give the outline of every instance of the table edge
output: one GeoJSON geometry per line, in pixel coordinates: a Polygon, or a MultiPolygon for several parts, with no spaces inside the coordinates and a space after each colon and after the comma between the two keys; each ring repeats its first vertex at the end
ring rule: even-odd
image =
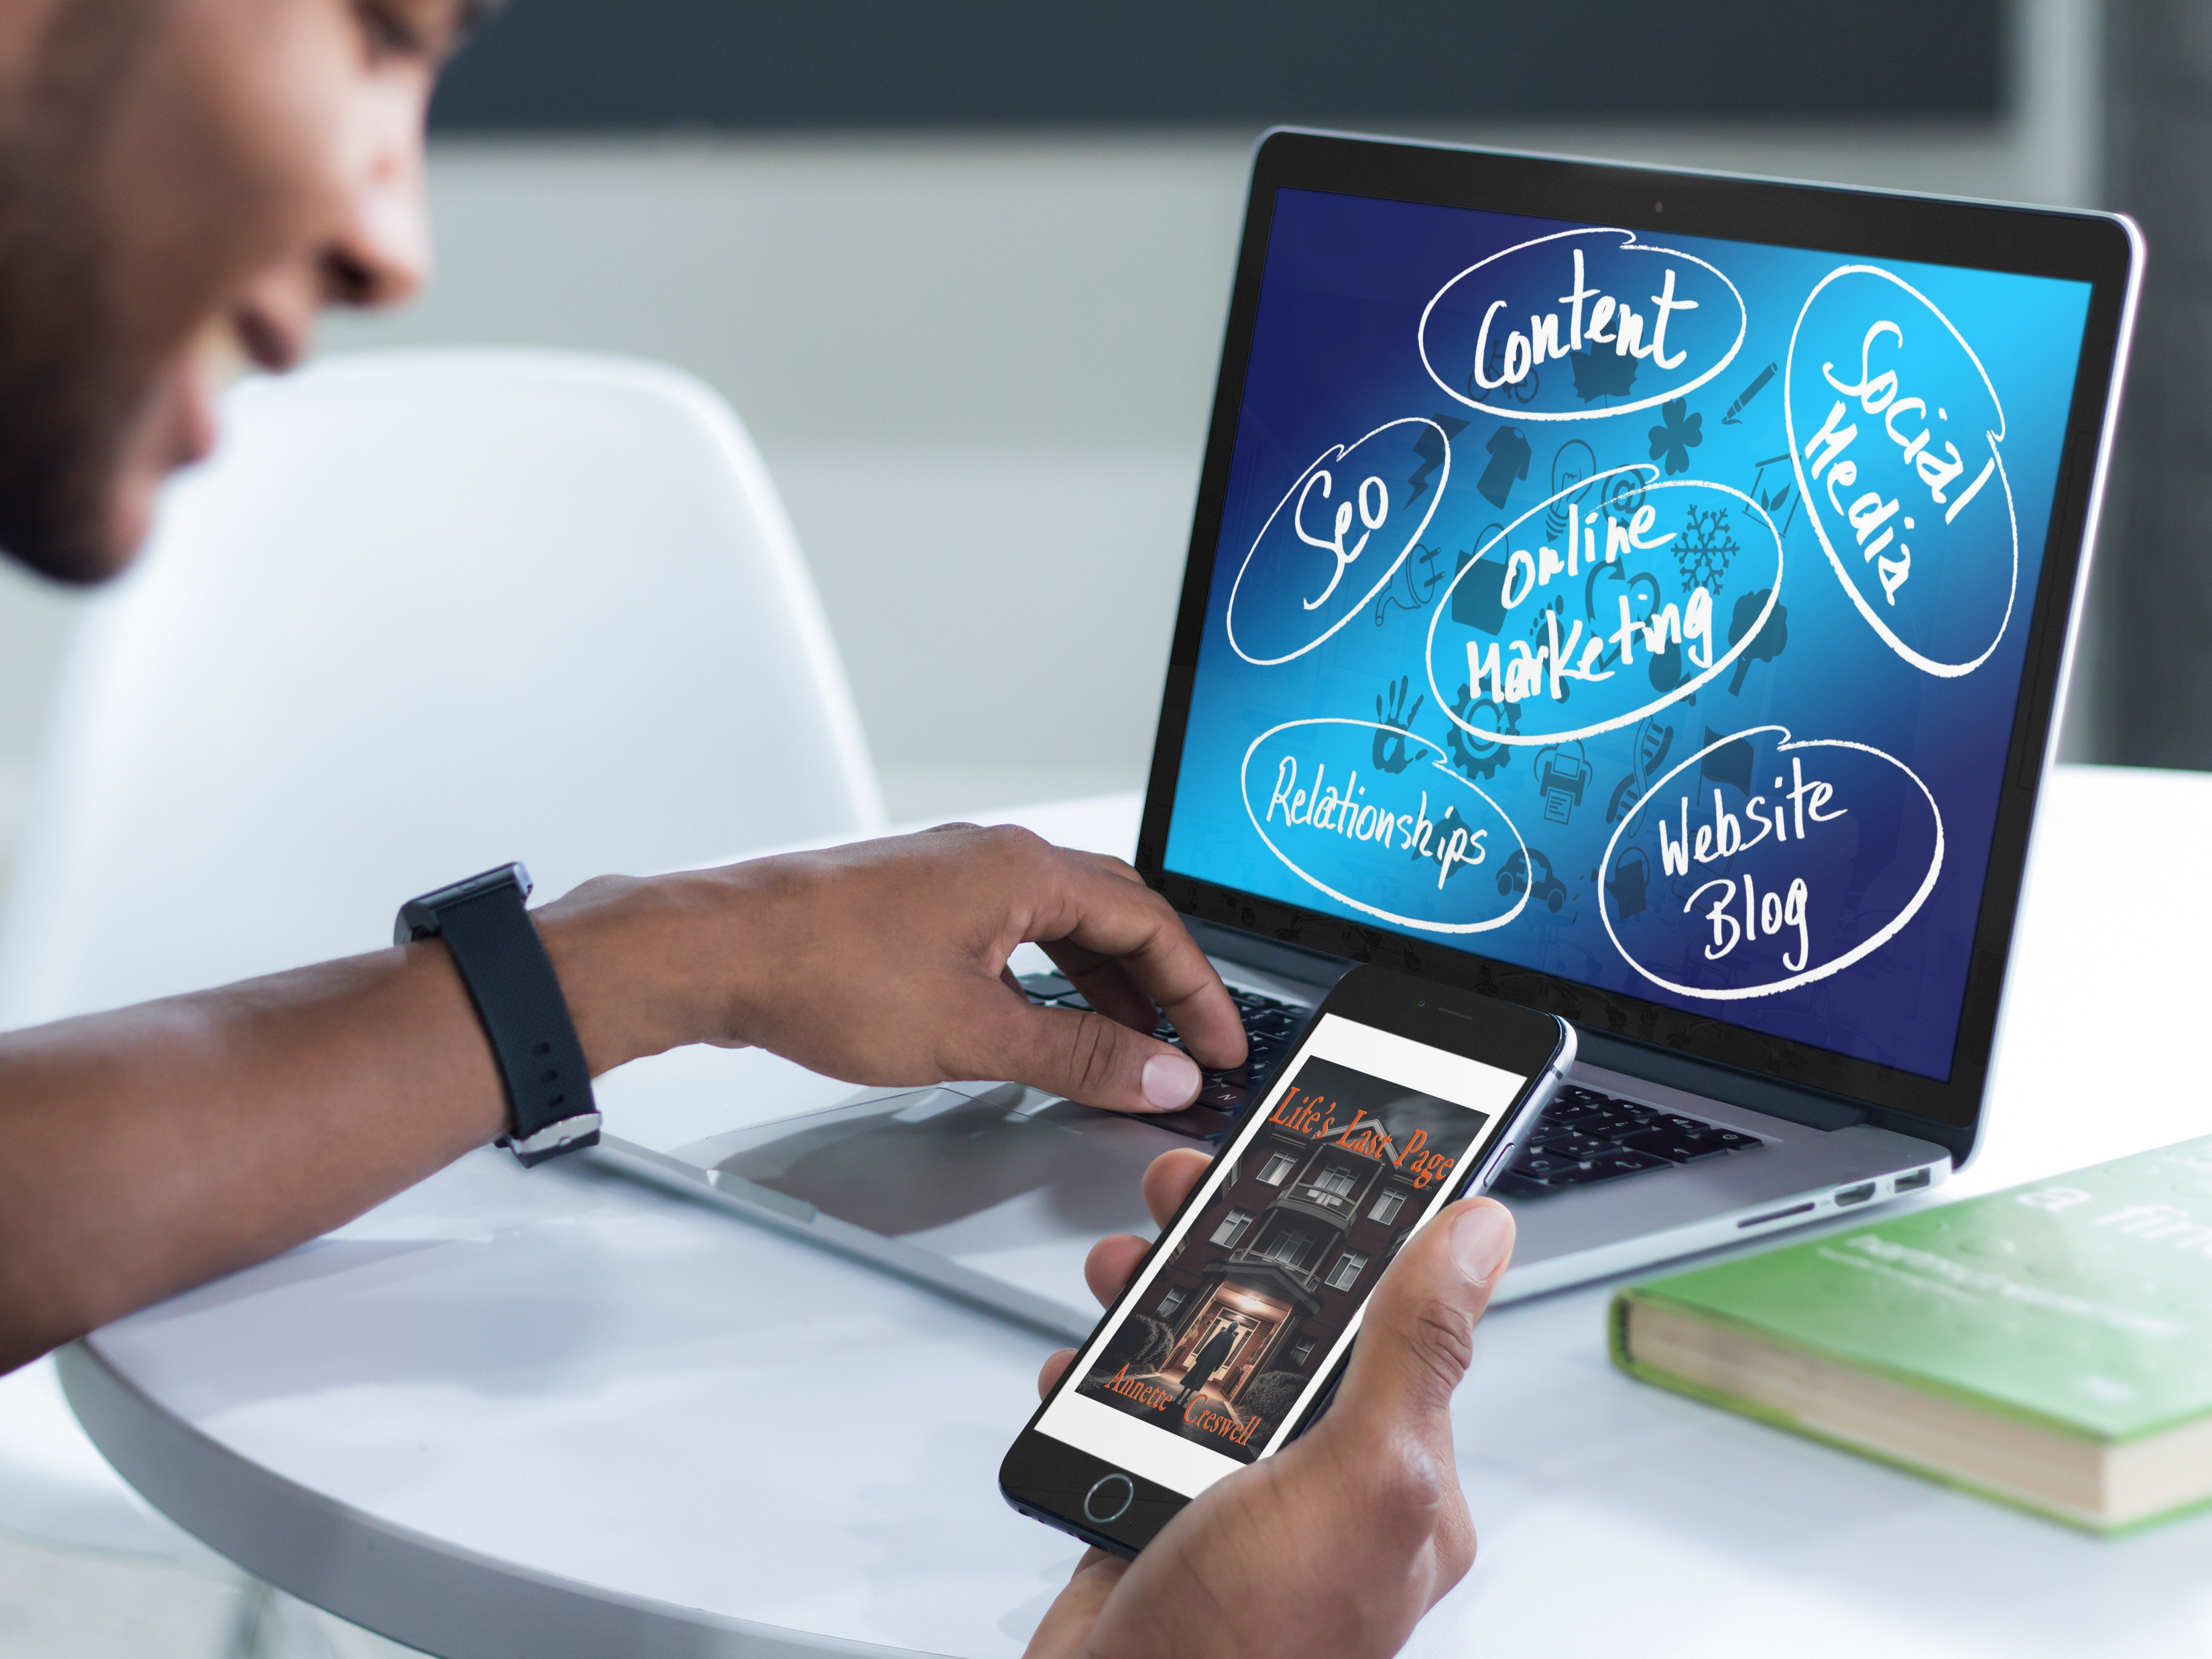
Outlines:
{"type": "Polygon", "coordinates": [[[226,1447],[157,1403],[95,1347],[96,1334],[59,1350],[55,1360],[70,1406],[102,1455],[158,1511],[248,1572],[337,1617],[444,1659],[602,1659],[609,1653],[652,1654],[655,1659],[782,1659],[785,1656],[831,1654],[854,1659],[887,1659],[915,1651],[753,1621],[599,1587],[519,1565],[382,1519],[279,1475],[226,1447]]]}

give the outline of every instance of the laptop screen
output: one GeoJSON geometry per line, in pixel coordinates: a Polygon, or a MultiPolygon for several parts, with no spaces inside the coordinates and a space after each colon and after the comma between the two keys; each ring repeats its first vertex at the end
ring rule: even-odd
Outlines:
{"type": "Polygon", "coordinates": [[[1166,872],[1940,1080],[1952,1064],[2092,286],[2086,283],[1692,236],[1287,189],[1277,191],[1164,854],[1166,872]]]}

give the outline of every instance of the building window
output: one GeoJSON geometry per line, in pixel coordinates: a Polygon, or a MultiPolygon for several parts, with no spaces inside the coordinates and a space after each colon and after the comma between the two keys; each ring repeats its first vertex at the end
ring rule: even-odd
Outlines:
{"type": "Polygon", "coordinates": [[[1331,1165],[1323,1169],[1316,1177],[1312,1184],[1321,1190],[1340,1196],[1349,1194],[1354,1183],[1354,1173],[1348,1166],[1331,1165]]]}
{"type": "Polygon", "coordinates": [[[1272,1155],[1260,1173],[1259,1180],[1266,1184],[1279,1186],[1289,1175],[1297,1162],[1294,1156],[1289,1152],[1278,1151],[1272,1155]]]}
{"type": "Polygon", "coordinates": [[[1289,1352],[1292,1367],[1303,1370],[1310,1358],[1316,1345],[1313,1339],[1304,1339],[1294,1344],[1289,1352]]]}
{"type": "Polygon", "coordinates": [[[1260,1254],[1264,1258],[1293,1268],[1302,1268],[1312,1254],[1314,1241],[1310,1234],[1296,1229],[1286,1228],[1275,1233],[1260,1254]]]}
{"type": "Polygon", "coordinates": [[[1331,1289],[1349,1290],[1357,1281],[1369,1260],[1367,1254],[1358,1252],[1346,1252],[1339,1260],[1328,1275],[1326,1282],[1331,1289]]]}
{"type": "Polygon", "coordinates": [[[1187,1298],[1187,1292],[1182,1287],[1170,1290],[1158,1305],[1157,1316],[1164,1321],[1172,1319],[1187,1298]]]}
{"type": "Polygon", "coordinates": [[[1241,1240],[1254,1218],[1253,1213],[1237,1209],[1231,1209],[1212,1233],[1211,1242],[1216,1245],[1234,1246],[1241,1240]]]}
{"type": "Polygon", "coordinates": [[[1378,1197],[1370,1212],[1370,1218],[1378,1223],[1387,1224],[1395,1221],[1403,1206],[1406,1196],[1402,1189],[1392,1188],[1386,1191],[1378,1197]]]}

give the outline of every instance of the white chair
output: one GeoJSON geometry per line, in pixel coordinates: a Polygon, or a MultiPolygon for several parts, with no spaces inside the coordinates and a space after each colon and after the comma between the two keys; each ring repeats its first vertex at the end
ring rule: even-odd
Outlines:
{"type": "MultiPolygon", "coordinates": [[[[679,868],[803,838],[857,836],[882,828],[883,806],[844,674],[793,532],[755,449],[726,404],[692,378],[644,362],[564,354],[478,351],[380,354],[331,359],[285,380],[248,382],[226,398],[217,458],[172,488],[142,567],[93,604],[74,642],[33,794],[0,945],[0,1030],[385,946],[399,900],[512,858],[528,863],[542,900],[597,873],[679,868]]],[[[171,1553],[181,1535],[144,1508],[62,1414],[48,1367],[0,1381],[0,1527],[62,1541],[171,1553]]]]}

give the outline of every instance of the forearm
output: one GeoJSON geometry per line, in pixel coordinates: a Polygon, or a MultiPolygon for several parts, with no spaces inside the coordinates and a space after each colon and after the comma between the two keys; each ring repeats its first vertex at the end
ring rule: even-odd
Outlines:
{"type": "MultiPolygon", "coordinates": [[[[1147,1034],[1164,1010],[1206,1065],[1233,1066],[1245,1053],[1235,1006],[1171,910],[1124,866],[1052,848],[1022,831],[958,830],[646,880],[604,878],[533,912],[592,1074],[687,1042],[757,1043],[823,1073],[872,1085],[1007,1077],[1118,1110],[1173,1109],[1198,1092],[1199,1066],[1147,1034]],[[1102,1012],[1033,1008],[1006,975],[1009,952],[1024,939],[1040,941],[1102,1012]]],[[[0,1036],[0,1370],[155,1300],[316,1237],[503,1132],[508,1111],[490,1046],[444,945],[432,940],[185,997],[0,1036]]]]}
{"type": "MultiPolygon", "coordinates": [[[[145,1304],[292,1247],[349,1219],[504,1132],[508,1108],[486,1036],[444,945],[430,941],[0,1036],[0,1371],[145,1304]]],[[[677,882],[596,884],[600,902],[570,901],[538,914],[593,1073],[690,1036],[661,995],[676,933],[697,908],[696,893],[677,882]]]]}
{"type": "Polygon", "coordinates": [[[383,952],[0,1036],[0,1370],[135,1308],[318,1235],[500,1133],[506,1109],[497,1073],[457,973],[440,946],[383,952]]]}

